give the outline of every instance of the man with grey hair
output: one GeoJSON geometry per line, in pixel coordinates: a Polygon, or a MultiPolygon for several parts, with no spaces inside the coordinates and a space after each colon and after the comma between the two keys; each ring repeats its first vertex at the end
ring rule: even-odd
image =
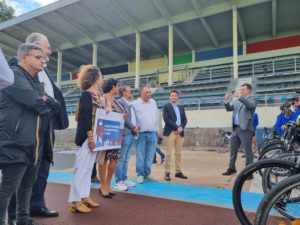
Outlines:
{"type": "Polygon", "coordinates": [[[135,112],[136,118],[136,123],[139,128],[139,133],[136,148],[136,163],[137,183],[143,183],[145,179],[150,181],[154,179],[151,175],[151,168],[154,156],[156,150],[157,140],[157,134],[159,126],[159,113],[157,105],[154,99],[151,98],[151,89],[148,87],[144,87],[140,89],[140,98],[136,100],[131,104],[135,112]]]}
{"type": "Polygon", "coordinates": [[[46,142],[45,137],[46,128],[49,124],[48,114],[53,110],[58,110],[59,104],[52,98],[43,94],[43,90],[40,83],[37,78],[37,73],[43,70],[45,61],[42,49],[38,46],[34,44],[21,44],[18,49],[18,65],[11,68],[14,74],[14,84],[0,91],[0,167],[2,171],[2,181],[0,184],[0,225],[5,225],[5,220],[6,212],[10,198],[16,191],[17,195],[17,225],[37,225],[37,223],[29,218],[29,211],[30,199],[32,188],[37,176],[42,152],[42,145],[46,142]]]}
{"type": "MultiPolygon", "coordinates": [[[[38,174],[37,180],[32,190],[32,194],[30,208],[30,212],[31,216],[54,217],[59,216],[57,211],[48,209],[46,206],[44,195],[46,188],[51,163],[53,163],[53,153],[50,147],[54,145],[54,130],[59,130],[67,128],[69,124],[64,98],[60,90],[54,83],[50,77],[46,64],[49,60],[51,53],[51,47],[49,42],[47,38],[44,34],[38,33],[31,33],[26,39],[26,43],[32,43],[38,45],[43,51],[43,56],[45,60],[44,67],[38,74],[38,79],[43,85],[45,93],[52,98],[56,100],[60,103],[60,107],[58,111],[50,116],[50,120],[51,124],[50,128],[53,136],[52,142],[49,147],[48,145],[43,146],[43,155],[38,174]]],[[[14,220],[16,211],[15,206],[15,198],[13,197],[10,204],[8,213],[10,220],[9,222],[14,220]]],[[[14,58],[9,61],[9,65],[12,66],[16,64],[16,59],[14,58]]]]}
{"type": "Polygon", "coordinates": [[[137,185],[129,179],[128,179],[127,175],[128,163],[130,159],[132,146],[134,141],[134,135],[138,135],[139,129],[136,124],[136,119],[134,111],[131,105],[132,95],[132,89],[130,86],[126,86],[119,89],[121,98],[117,101],[124,107],[125,113],[129,116],[125,120],[121,150],[121,154],[120,158],[117,163],[115,171],[115,177],[116,183],[113,188],[120,191],[124,191],[128,189],[128,187],[133,187],[137,185]]]}

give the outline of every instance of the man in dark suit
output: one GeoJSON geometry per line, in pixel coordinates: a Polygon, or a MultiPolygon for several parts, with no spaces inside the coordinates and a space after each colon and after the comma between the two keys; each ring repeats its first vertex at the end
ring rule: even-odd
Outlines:
{"type": "Polygon", "coordinates": [[[254,132],[253,122],[253,118],[255,110],[257,105],[257,101],[251,94],[252,88],[250,84],[246,83],[240,86],[240,97],[232,104],[230,104],[230,100],[231,94],[227,93],[225,96],[225,107],[227,111],[233,111],[232,118],[232,127],[233,129],[231,137],[231,151],[230,158],[229,167],[226,172],[223,173],[224,176],[227,176],[236,173],[236,169],[235,164],[237,157],[238,150],[241,144],[244,146],[246,154],[246,165],[252,164],[254,156],[252,150],[252,140],[254,132]]]}
{"type": "MultiPolygon", "coordinates": [[[[44,193],[46,188],[51,163],[53,163],[53,156],[52,147],[44,145],[43,148],[43,156],[38,173],[37,179],[32,190],[32,193],[30,205],[30,216],[53,217],[58,217],[58,212],[53,210],[49,210],[46,206],[44,197],[44,193]]],[[[43,84],[45,93],[49,96],[56,99],[60,104],[60,109],[58,113],[52,114],[51,119],[51,131],[54,137],[54,130],[58,130],[65,129],[69,126],[69,122],[64,99],[62,93],[52,80],[46,66],[45,66],[43,71],[39,72],[38,75],[39,81],[43,84]]],[[[46,36],[40,33],[32,33],[26,38],[26,43],[32,43],[37,45],[42,48],[45,60],[47,62],[49,61],[49,57],[51,53],[51,48],[48,40],[46,36]]],[[[10,203],[8,212],[9,220],[9,225],[14,224],[15,214],[16,210],[15,205],[15,196],[13,196],[10,203]]],[[[16,58],[13,58],[8,61],[9,66],[13,66],[18,63],[16,58]]],[[[51,144],[54,145],[54,138],[53,139],[51,144]]]]}
{"type": "Polygon", "coordinates": [[[176,169],[175,177],[181,178],[183,179],[187,179],[187,176],[184,175],[181,170],[181,153],[183,145],[184,139],[184,129],[187,123],[187,120],[184,107],[177,104],[178,98],[178,94],[179,94],[177,90],[171,90],[169,96],[170,102],[164,105],[163,110],[163,117],[165,124],[163,135],[166,136],[167,147],[166,151],[165,172],[165,181],[171,181],[170,175],[171,169],[171,161],[173,149],[175,149],[175,171],[176,169]]]}

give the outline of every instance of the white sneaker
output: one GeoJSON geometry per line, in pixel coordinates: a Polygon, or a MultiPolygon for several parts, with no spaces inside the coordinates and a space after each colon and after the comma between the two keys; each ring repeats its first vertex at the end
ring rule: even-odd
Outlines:
{"type": "Polygon", "coordinates": [[[136,185],[137,184],[129,179],[126,180],[122,182],[128,187],[135,187],[136,185]]]}
{"type": "Polygon", "coordinates": [[[114,189],[120,191],[127,191],[128,189],[128,187],[121,181],[119,182],[114,185],[114,189]]]}
{"type": "Polygon", "coordinates": [[[137,178],[137,182],[141,184],[144,182],[144,177],[142,176],[138,176],[137,178]]]}
{"type": "Polygon", "coordinates": [[[145,177],[145,180],[150,181],[155,181],[154,177],[150,175],[149,175],[145,177]]]}

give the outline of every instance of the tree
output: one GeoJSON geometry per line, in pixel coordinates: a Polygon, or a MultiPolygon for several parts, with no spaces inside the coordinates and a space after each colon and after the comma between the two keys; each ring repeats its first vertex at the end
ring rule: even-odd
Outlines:
{"type": "Polygon", "coordinates": [[[5,1],[6,0],[0,0],[0,23],[13,18],[14,16],[15,11],[12,7],[7,5],[5,1]]]}

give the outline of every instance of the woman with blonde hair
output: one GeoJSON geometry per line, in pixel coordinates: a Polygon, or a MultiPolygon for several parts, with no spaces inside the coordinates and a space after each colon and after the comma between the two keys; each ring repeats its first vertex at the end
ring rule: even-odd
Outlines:
{"type": "Polygon", "coordinates": [[[100,90],[103,83],[103,79],[100,71],[96,66],[90,65],[81,66],[78,79],[78,86],[83,91],[80,98],[78,116],[78,121],[75,142],[78,147],[74,169],[72,182],[68,201],[72,203],[70,211],[75,212],[87,213],[91,211],[91,208],[98,207],[99,204],[90,198],[90,192],[91,184],[90,180],[97,153],[93,151],[95,144],[93,133],[93,129],[96,109],[102,107],[100,96],[101,98],[100,90]]]}

